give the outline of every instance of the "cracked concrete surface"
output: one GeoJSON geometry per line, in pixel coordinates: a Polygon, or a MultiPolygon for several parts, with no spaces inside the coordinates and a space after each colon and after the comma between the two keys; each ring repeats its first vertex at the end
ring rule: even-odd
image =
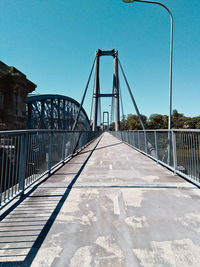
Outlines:
{"type": "Polygon", "coordinates": [[[5,262],[9,262],[15,266],[25,266],[39,267],[55,266],[84,267],[93,266],[102,267],[111,266],[115,267],[126,266],[199,266],[200,258],[200,192],[197,188],[133,149],[119,141],[108,133],[104,133],[102,138],[93,152],[92,151],[98,140],[86,148],[82,152],[45,181],[8,215],[0,222],[0,261],[3,267],[5,262]],[[70,183],[74,179],[82,164],[88,160],[73,186],[69,188],[70,183]]]}

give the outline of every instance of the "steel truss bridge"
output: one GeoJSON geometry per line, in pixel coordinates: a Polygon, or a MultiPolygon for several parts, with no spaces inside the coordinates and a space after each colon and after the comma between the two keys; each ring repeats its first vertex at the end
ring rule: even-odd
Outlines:
{"type": "MultiPolygon", "coordinates": [[[[27,97],[26,104],[27,102],[27,125],[28,129],[47,129],[68,130],[72,130],[75,121],[79,110],[80,104],[75,100],[67,96],[57,95],[32,95],[27,97]]],[[[90,123],[87,115],[84,109],[82,107],[81,110],[78,124],[77,125],[77,130],[90,130],[90,123]]]]}
{"type": "Polygon", "coordinates": [[[83,96],[80,104],[69,97],[56,95],[40,95],[27,97],[27,122],[30,129],[25,130],[0,132],[0,266],[36,267],[41,266],[129,266],[199,266],[200,254],[200,130],[145,130],[140,114],[124,72],[115,50],[107,51],[97,50],[95,58],[83,96]],[[118,72],[119,65],[143,130],[139,131],[120,131],[120,90],[118,72]],[[114,61],[114,70],[113,87],[110,93],[101,95],[99,77],[99,61],[101,56],[112,56],[114,61]],[[110,97],[116,132],[98,131],[100,110],[100,101],[101,97],[110,97]],[[92,72],[95,67],[95,76],[92,107],[94,116],[89,120],[83,106],[92,72]]]}

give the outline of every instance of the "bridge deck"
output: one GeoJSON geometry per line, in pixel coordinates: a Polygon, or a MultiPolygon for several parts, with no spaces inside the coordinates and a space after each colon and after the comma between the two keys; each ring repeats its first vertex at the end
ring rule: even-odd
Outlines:
{"type": "Polygon", "coordinates": [[[26,192],[26,198],[22,201],[16,201],[14,210],[11,206],[8,216],[2,211],[0,227],[0,261],[3,266],[8,266],[8,262],[13,263],[13,266],[68,266],[72,267],[87,266],[172,266],[199,266],[200,258],[200,190],[181,178],[174,175],[169,171],[105,132],[101,137],[89,146],[48,179],[34,186],[26,192]]]}

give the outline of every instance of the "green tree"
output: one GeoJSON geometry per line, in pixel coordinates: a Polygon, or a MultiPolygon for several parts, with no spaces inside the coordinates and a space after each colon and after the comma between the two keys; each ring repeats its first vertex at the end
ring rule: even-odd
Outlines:
{"type": "Polygon", "coordinates": [[[198,118],[198,122],[196,124],[196,129],[200,129],[200,117],[196,117],[198,118]]]}
{"type": "MultiPolygon", "coordinates": [[[[177,129],[200,129],[200,116],[194,117],[187,117],[183,115],[185,114],[179,113],[175,108],[172,113],[172,128],[177,129]]],[[[153,114],[147,119],[146,115],[141,115],[144,124],[146,129],[167,129],[168,127],[168,116],[166,115],[157,114],[153,114]]],[[[142,127],[138,118],[137,115],[133,114],[128,114],[128,115],[121,119],[120,126],[120,130],[140,130],[143,128],[142,127]]],[[[110,130],[115,130],[115,123],[110,124],[110,130]]]]}
{"type": "Polygon", "coordinates": [[[172,117],[172,128],[176,129],[183,128],[185,120],[185,118],[183,114],[177,112],[179,111],[175,110],[177,109],[173,110],[172,117]]]}
{"type": "MultiPolygon", "coordinates": [[[[129,130],[142,130],[142,128],[141,124],[137,115],[133,114],[129,114],[127,117],[126,122],[125,120],[126,126],[126,128],[129,130]]],[[[141,117],[143,122],[146,128],[147,118],[146,116],[141,114],[141,117]]]]}
{"type": "Polygon", "coordinates": [[[147,124],[147,128],[150,129],[167,129],[167,127],[168,119],[166,115],[155,114],[153,114],[151,115],[150,116],[147,124]]]}

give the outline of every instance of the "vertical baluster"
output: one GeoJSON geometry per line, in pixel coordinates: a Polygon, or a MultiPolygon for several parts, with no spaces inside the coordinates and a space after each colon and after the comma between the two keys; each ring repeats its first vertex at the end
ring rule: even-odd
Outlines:
{"type": "Polygon", "coordinates": [[[34,179],[34,173],[35,169],[34,164],[34,134],[31,134],[31,171],[30,184],[34,179]]]}
{"type": "Polygon", "coordinates": [[[73,153],[74,145],[74,135],[71,131],[70,133],[70,145],[71,143],[70,150],[70,155],[74,154],[73,153]]]}
{"type": "Polygon", "coordinates": [[[36,138],[35,133],[33,136],[33,145],[34,151],[33,155],[34,169],[33,181],[35,181],[37,175],[36,171],[37,173],[37,165],[36,167],[37,162],[36,164],[37,153],[36,138]]]}
{"type": "Polygon", "coordinates": [[[136,149],[136,132],[134,132],[136,131],[132,132],[133,138],[133,145],[136,149]]]}
{"type": "Polygon", "coordinates": [[[1,174],[0,189],[0,205],[1,207],[2,200],[2,196],[4,192],[3,185],[4,182],[5,184],[5,171],[4,173],[5,166],[4,168],[5,164],[5,136],[3,136],[3,151],[1,165],[1,174]]]}
{"type": "Polygon", "coordinates": [[[25,135],[24,133],[21,137],[21,142],[20,157],[20,161],[19,165],[20,163],[19,174],[19,191],[21,191],[21,195],[25,194],[24,193],[24,189],[25,175],[26,156],[27,137],[26,133],[25,135]]]}
{"type": "MultiPolygon", "coordinates": [[[[66,156],[65,153],[66,139],[66,132],[61,133],[63,134],[63,138],[62,151],[62,161],[64,161],[66,156]]],[[[89,139],[89,138],[88,137],[88,139],[89,139]]]]}
{"type": "Polygon", "coordinates": [[[13,197],[14,191],[14,174],[16,167],[16,135],[14,138],[14,147],[13,158],[13,162],[12,175],[12,179],[11,186],[12,184],[11,188],[12,188],[11,194],[13,197]]]}
{"type": "Polygon", "coordinates": [[[186,170],[187,175],[188,173],[188,166],[187,155],[187,151],[188,147],[186,139],[186,134],[187,133],[183,132],[183,138],[182,136],[184,147],[184,162],[186,170]]]}
{"type": "Polygon", "coordinates": [[[183,164],[182,165],[184,166],[185,170],[187,170],[186,157],[186,149],[187,149],[184,141],[185,139],[184,140],[185,134],[183,131],[181,134],[182,149],[182,159],[183,157],[182,161],[183,159],[183,164]]]}
{"type": "Polygon", "coordinates": [[[172,142],[173,156],[174,170],[175,172],[177,169],[177,154],[176,139],[176,135],[175,131],[172,131],[172,142]]]}
{"type": "Polygon", "coordinates": [[[194,162],[194,172],[195,180],[197,180],[197,164],[196,149],[196,135],[197,134],[193,133],[193,148],[194,162]]]}
{"type": "Polygon", "coordinates": [[[51,130],[50,135],[49,151],[48,164],[48,169],[50,174],[51,169],[52,159],[52,155],[53,141],[53,133],[51,130]]]}
{"type": "Polygon", "coordinates": [[[36,137],[37,139],[37,134],[34,134],[33,140],[34,142],[34,177],[33,182],[36,180],[37,176],[37,144],[36,137]]]}
{"type": "Polygon", "coordinates": [[[37,132],[39,133],[35,136],[37,137],[36,140],[36,149],[37,147],[36,154],[36,167],[37,171],[36,174],[37,178],[38,178],[40,174],[39,169],[40,171],[40,164],[42,164],[42,160],[41,162],[40,157],[41,156],[40,149],[41,147],[40,142],[41,144],[40,139],[40,132],[37,132]]]}
{"type": "Polygon", "coordinates": [[[191,137],[189,132],[188,134],[188,148],[189,158],[188,156],[189,160],[189,174],[191,178],[192,175],[192,163],[191,148],[191,137]]]}
{"type": "Polygon", "coordinates": [[[4,202],[6,202],[7,191],[8,179],[7,174],[8,176],[8,168],[9,154],[8,156],[9,152],[8,154],[9,150],[8,152],[9,148],[9,137],[7,134],[7,144],[6,148],[7,146],[6,155],[6,163],[5,176],[4,191],[4,202]]]}
{"type": "Polygon", "coordinates": [[[187,154],[188,156],[187,152],[188,154],[188,144],[186,138],[186,134],[184,131],[183,135],[183,139],[184,149],[184,160],[186,171],[187,175],[188,174],[189,164],[187,154]]]}
{"type": "Polygon", "coordinates": [[[8,152],[10,156],[9,158],[9,162],[8,177],[8,191],[7,189],[8,195],[8,200],[10,197],[10,192],[11,182],[12,166],[12,150],[13,142],[13,138],[11,135],[10,139],[11,141],[8,147],[8,152]]]}
{"type": "Polygon", "coordinates": [[[27,177],[25,182],[25,186],[27,186],[29,184],[31,177],[30,179],[31,173],[30,158],[30,151],[31,147],[30,146],[30,134],[28,134],[27,141],[28,145],[27,146],[27,164],[26,169],[27,177]]]}
{"type": "Polygon", "coordinates": [[[29,159],[28,158],[29,162],[28,160],[29,168],[29,172],[28,177],[29,177],[27,181],[29,185],[32,181],[32,179],[34,171],[33,155],[33,135],[35,134],[31,133],[29,135],[29,157],[28,155],[29,159]]]}
{"type": "Polygon", "coordinates": [[[123,143],[125,139],[125,134],[127,133],[123,132],[122,133],[122,139],[123,143]]]}
{"type": "Polygon", "coordinates": [[[141,138],[139,130],[137,131],[138,135],[138,147],[140,151],[141,149],[141,138]]]}
{"type": "Polygon", "coordinates": [[[198,131],[196,134],[196,157],[197,171],[197,180],[199,183],[199,170],[200,172],[199,165],[199,144],[198,135],[198,131]]]}
{"type": "Polygon", "coordinates": [[[194,162],[193,147],[193,133],[190,133],[190,143],[191,157],[191,177],[194,178],[194,162]]]}
{"type": "Polygon", "coordinates": [[[29,139],[29,170],[30,170],[28,182],[29,184],[32,180],[33,170],[33,151],[32,138],[33,134],[31,133],[30,132],[29,139]]]}
{"type": "Polygon", "coordinates": [[[190,147],[189,140],[189,136],[188,138],[189,132],[188,134],[186,131],[185,136],[187,147],[187,155],[188,169],[188,174],[190,177],[190,153],[189,155],[190,151],[189,145],[190,147]]]}
{"type": "Polygon", "coordinates": [[[142,131],[144,132],[144,140],[145,144],[144,142],[145,146],[145,150],[146,154],[148,154],[148,150],[147,141],[147,132],[146,131],[142,131]]]}
{"type": "Polygon", "coordinates": [[[196,133],[195,136],[195,148],[196,162],[196,180],[199,181],[199,162],[198,164],[199,159],[198,146],[198,133],[196,133]]]}
{"type": "Polygon", "coordinates": [[[156,157],[158,163],[159,158],[158,145],[158,140],[157,131],[154,131],[155,144],[156,152],[156,157]]]}
{"type": "Polygon", "coordinates": [[[177,134],[178,138],[179,137],[178,139],[179,141],[177,145],[177,168],[179,165],[183,166],[183,147],[182,136],[182,132],[178,133],[177,134]]]}
{"type": "Polygon", "coordinates": [[[119,138],[122,142],[123,141],[123,137],[122,132],[121,130],[119,133],[120,134],[119,138]]]}
{"type": "Polygon", "coordinates": [[[17,148],[16,163],[15,178],[15,195],[18,191],[19,179],[18,175],[19,173],[19,167],[20,151],[20,136],[17,136],[17,148]]]}
{"type": "Polygon", "coordinates": [[[198,131],[198,169],[199,171],[198,176],[198,182],[200,182],[200,134],[198,131]]]}

